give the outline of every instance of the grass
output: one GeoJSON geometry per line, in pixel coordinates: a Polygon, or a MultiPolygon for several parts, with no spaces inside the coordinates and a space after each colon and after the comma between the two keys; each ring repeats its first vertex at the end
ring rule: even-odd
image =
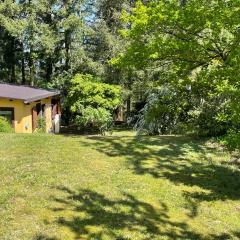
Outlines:
{"type": "Polygon", "coordinates": [[[8,134],[0,135],[0,240],[61,240],[82,239],[105,240],[109,239],[124,240],[186,239],[240,239],[240,172],[233,166],[228,166],[229,155],[208,141],[193,139],[189,137],[179,136],[144,137],[137,138],[128,132],[119,132],[112,136],[105,137],[95,136],[82,136],[22,135],[8,134]]]}

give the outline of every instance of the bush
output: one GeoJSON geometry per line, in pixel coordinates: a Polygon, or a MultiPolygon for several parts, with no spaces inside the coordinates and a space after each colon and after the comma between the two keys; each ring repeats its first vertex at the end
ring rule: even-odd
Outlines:
{"type": "Polygon", "coordinates": [[[107,130],[108,132],[112,127],[113,120],[112,116],[110,112],[103,108],[99,108],[97,109],[90,107],[88,107],[82,110],[82,116],[77,116],[76,118],[76,122],[80,125],[82,125],[86,127],[91,128],[94,130],[100,131],[100,132],[103,136],[107,130]]]}
{"type": "Polygon", "coordinates": [[[162,87],[149,91],[145,105],[138,115],[136,116],[137,120],[135,124],[135,128],[140,134],[145,132],[151,135],[156,134],[161,134],[172,133],[176,127],[179,121],[179,116],[181,111],[182,111],[181,107],[179,103],[179,98],[177,94],[173,89],[168,86],[162,86],[162,87]]]}
{"type": "Polygon", "coordinates": [[[112,85],[100,82],[91,75],[85,75],[79,74],[72,79],[67,98],[66,106],[70,109],[73,117],[72,122],[77,124],[79,128],[86,127],[99,131],[103,134],[110,129],[113,124],[113,113],[116,108],[121,104],[121,88],[116,85],[112,85]]]}
{"type": "Polygon", "coordinates": [[[236,150],[240,150],[240,131],[236,131],[232,130],[224,137],[223,137],[221,142],[231,151],[236,150]]]}
{"type": "Polygon", "coordinates": [[[232,124],[231,125],[230,111],[227,107],[225,101],[221,102],[221,99],[215,98],[210,98],[201,103],[196,107],[188,112],[189,120],[189,122],[193,125],[191,126],[195,126],[195,130],[194,131],[197,135],[205,137],[205,136],[209,137],[214,136],[220,136],[225,135],[232,124]]]}
{"type": "Polygon", "coordinates": [[[0,132],[3,133],[9,133],[13,132],[13,130],[10,124],[7,120],[6,118],[0,116],[0,132]]]}
{"type": "Polygon", "coordinates": [[[96,109],[99,108],[103,108],[110,111],[114,111],[121,103],[121,88],[116,85],[112,85],[100,82],[91,75],[87,75],[77,74],[71,81],[71,85],[68,92],[67,101],[67,106],[70,107],[73,113],[81,113],[82,108],[91,107],[96,109]]]}
{"type": "Polygon", "coordinates": [[[41,117],[39,117],[37,121],[37,127],[36,132],[39,133],[46,133],[46,123],[45,118],[41,117]]]}

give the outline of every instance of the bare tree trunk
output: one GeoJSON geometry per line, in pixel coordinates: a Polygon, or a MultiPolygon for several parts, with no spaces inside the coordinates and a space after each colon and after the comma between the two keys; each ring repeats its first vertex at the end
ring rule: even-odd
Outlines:
{"type": "Polygon", "coordinates": [[[70,68],[70,48],[71,38],[71,34],[69,30],[66,30],[65,33],[65,69],[67,72],[70,68]]]}
{"type": "Polygon", "coordinates": [[[33,86],[34,86],[35,82],[34,75],[35,74],[34,71],[34,63],[33,59],[31,55],[31,51],[30,53],[29,62],[29,66],[30,80],[30,85],[33,86]]]}
{"type": "Polygon", "coordinates": [[[26,83],[25,67],[25,59],[24,46],[22,42],[21,45],[21,67],[22,81],[21,81],[24,86],[26,83]]]}
{"type": "Polygon", "coordinates": [[[10,47],[11,51],[10,55],[11,53],[10,60],[10,65],[9,74],[10,82],[14,83],[16,82],[15,67],[15,60],[16,62],[15,55],[15,39],[12,37],[10,37],[10,47]]]}
{"type": "Polygon", "coordinates": [[[46,61],[46,81],[49,82],[51,81],[51,79],[53,71],[53,65],[51,57],[50,59],[49,57],[46,61]]]}

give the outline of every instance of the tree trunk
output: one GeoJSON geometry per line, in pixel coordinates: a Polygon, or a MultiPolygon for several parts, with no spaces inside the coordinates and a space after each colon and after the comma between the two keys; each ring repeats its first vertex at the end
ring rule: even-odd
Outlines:
{"type": "Polygon", "coordinates": [[[65,33],[65,69],[67,72],[70,68],[70,48],[71,36],[71,32],[68,30],[66,30],[65,33]]]}
{"type": "MultiPolygon", "coordinates": [[[[33,40],[33,33],[34,35],[32,28],[32,26],[31,26],[29,38],[30,43],[29,50],[29,63],[28,61],[29,69],[29,75],[30,85],[33,86],[34,86],[35,82],[34,77],[35,73],[34,72],[34,60],[32,54],[33,50],[33,46],[31,40],[33,40]]],[[[29,0],[29,6],[31,9],[31,0],[29,0]]]]}
{"type": "Polygon", "coordinates": [[[33,86],[34,86],[35,82],[34,81],[34,63],[33,59],[31,55],[31,51],[30,53],[29,62],[29,67],[30,79],[29,77],[30,81],[30,85],[33,86]]]}
{"type": "Polygon", "coordinates": [[[127,100],[127,117],[129,117],[131,112],[131,97],[129,96],[127,100]]]}
{"type": "MultiPolygon", "coordinates": [[[[128,73],[128,78],[127,87],[130,92],[132,89],[132,76],[133,78],[132,72],[130,69],[128,73]]],[[[127,117],[129,117],[131,112],[131,96],[128,96],[127,101],[127,117]]]]}
{"type": "Polygon", "coordinates": [[[11,53],[10,60],[10,65],[9,74],[10,82],[14,83],[16,82],[15,67],[15,39],[12,37],[10,37],[10,52],[11,50],[10,55],[11,53]]]}
{"type": "Polygon", "coordinates": [[[26,83],[25,67],[25,60],[24,47],[22,42],[21,45],[22,52],[21,55],[22,53],[21,60],[21,68],[22,80],[22,84],[25,85],[26,83]]]}
{"type": "Polygon", "coordinates": [[[46,81],[49,82],[51,81],[52,74],[53,72],[53,67],[52,58],[48,58],[46,61],[46,81]]]}

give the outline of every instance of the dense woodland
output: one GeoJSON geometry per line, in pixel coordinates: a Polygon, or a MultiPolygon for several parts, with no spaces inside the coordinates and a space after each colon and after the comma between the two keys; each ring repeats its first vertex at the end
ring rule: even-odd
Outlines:
{"type": "Polygon", "coordinates": [[[84,116],[84,111],[88,117],[86,122],[97,119],[101,122],[109,122],[114,106],[109,109],[99,105],[96,99],[96,95],[106,98],[112,103],[120,104],[120,99],[126,111],[128,122],[134,126],[140,132],[146,132],[150,134],[181,133],[192,133],[204,136],[220,136],[227,135],[227,140],[231,146],[236,146],[239,138],[240,116],[239,66],[240,58],[240,22],[239,18],[240,8],[240,1],[236,0],[221,1],[217,0],[169,0],[136,1],[118,0],[15,0],[2,0],[0,4],[0,75],[1,81],[45,87],[59,88],[67,99],[64,104],[67,110],[72,112],[71,119],[79,124],[79,117],[84,116]],[[80,93],[73,95],[77,85],[83,86],[89,83],[89,79],[100,84],[96,92],[93,87],[88,96],[80,93]],[[83,95],[88,98],[95,98],[96,101],[88,101],[87,105],[80,100],[83,95]],[[108,95],[107,86],[117,88],[108,95]],[[117,89],[121,88],[121,97],[117,89]],[[104,83],[102,89],[100,83],[104,83]]]}
{"type": "Polygon", "coordinates": [[[121,28],[120,17],[122,9],[129,9],[128,1],[103,1],[87,0],[83,1],[79,0],[54,0],[50,1],[44,0],[13,1],[7,0],[1,2],[0,7],[1,39],[1,70],[0,68],[1,79],[14,83],[19,83],[33,85],[49,85],[66,74],[85,73],[89,73],[102,78],[109,82],[113,81],[117,81],[114,70],[108,65],[108,61],[116,55],[123,46],[119,37],[118,30],[121,28]]]}

